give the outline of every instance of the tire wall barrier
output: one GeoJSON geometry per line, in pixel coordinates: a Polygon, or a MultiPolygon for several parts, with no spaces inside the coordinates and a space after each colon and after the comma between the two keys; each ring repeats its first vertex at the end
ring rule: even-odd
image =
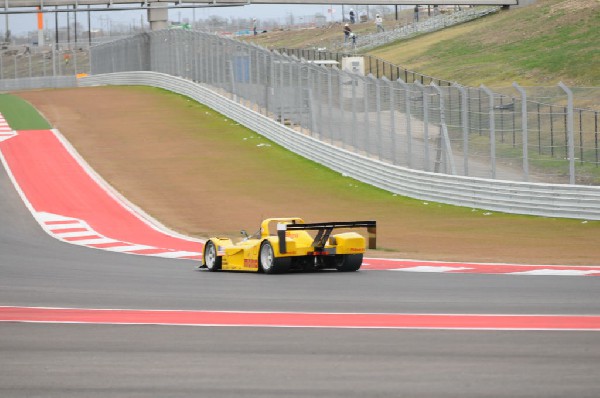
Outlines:
{"type": "Polygon", "coordinates": [[[217,111],[289,150],[347,176],[393,193],[422,200],[509,213],[552,217],[600,220],[600,187],[589,186],[517,182],[440,174],[415,170],[389,164],[344,150],[301,133],[214,92],[206,87],[188,80],[156,72],[119,72],[121,73],[102,74],[78,79],[79,86],[112,85],[140,85],[157,87],[187,96],[217,111]]]}

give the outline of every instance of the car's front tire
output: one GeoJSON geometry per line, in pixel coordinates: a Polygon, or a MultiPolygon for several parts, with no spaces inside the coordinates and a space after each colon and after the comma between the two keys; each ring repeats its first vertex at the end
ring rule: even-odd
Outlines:
{"type": "Polygon", "coordinates": [[[222,258],[217,255],[217,250],[216,246],[213,241],[209,240],[205,245],[203,256],[204,263],[208,269],[208,270],[212,272],[217,271],[221,269],[222,262],[222,258]]]}
{"type": "Polygon", "coordinates": [[[272,246],[269,241],[265,241],[261,246],[259,255],[260,265],[263,272],[267,274],[271,274],[287,272],[289,270],[291,262],[291,257],[275,257],[274,251],[272,246]]]}

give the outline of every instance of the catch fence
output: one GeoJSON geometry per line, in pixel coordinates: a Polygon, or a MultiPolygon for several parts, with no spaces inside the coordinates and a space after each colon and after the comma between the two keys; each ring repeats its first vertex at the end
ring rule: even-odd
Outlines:
{"type": "Polygon", "coordinates": [[[91,74],[133,71],[156,71],[184,78],[208,87],[253,110],[276,120],[299,132],[356,153],[395,165],[437,173],[505,180],[594,185],[600,180],[598,129],[598,112],[575,108],[566,103],[570,90],[564,86],[562,97],[552,104],[527,100],[527,91],[515,86],[516,97],[500,94],[485,87],[469,88],[414,73],[370,57],[365,58],[367,76],[309,61],[332,60],[343,64],[345,55],[300,52],[290,55],[229,39],[194,31],[170,30],[148,33],[92,47],[91,74]]]}
{"type": "Polygon", "coordinates": [[[70,81],[78,74],[90,72],[89,45],[81,43],[76,46],[72,45],[48,46],[41,47],[15,46],[0,52],[0,91],[35,88],[36,82],[43,85],[38,88],[47,87],[60,87],[61,82],[70,81]]]}

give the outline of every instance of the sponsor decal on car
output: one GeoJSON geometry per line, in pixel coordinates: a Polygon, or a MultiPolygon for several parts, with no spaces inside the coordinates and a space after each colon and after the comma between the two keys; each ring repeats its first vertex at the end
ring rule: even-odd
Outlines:
{"type": "Polygon", "coordinates": [[[244,259],[244,268],[257,268],[258,266],[258,260],[256,259],[244,259]]]}

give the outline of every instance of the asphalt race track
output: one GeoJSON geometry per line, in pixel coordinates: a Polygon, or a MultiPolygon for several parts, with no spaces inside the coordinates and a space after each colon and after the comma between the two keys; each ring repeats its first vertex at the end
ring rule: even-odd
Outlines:
{"type": "MultiPolygon", "coordinates": [[[[365,329],[361,328],[176,326],[105,324],[0,322],[0,397],[187,397],[191,396],[222,397],[376,397],[599,397],[600,391],[600,335],[599,331],[365,329]]],[[[570,315],[600,315],[600,289],[597,278],[583,277],[411,273],[371,271],[344,274],[335,272],[267,276],[260,274],[212,273],[195,269],[198,261],[129,255],[70,245],[49,237],[38,225],[17,194],[4,169],[0,167],[0,306],[110,309],[351,313],[570,315]]]]}

